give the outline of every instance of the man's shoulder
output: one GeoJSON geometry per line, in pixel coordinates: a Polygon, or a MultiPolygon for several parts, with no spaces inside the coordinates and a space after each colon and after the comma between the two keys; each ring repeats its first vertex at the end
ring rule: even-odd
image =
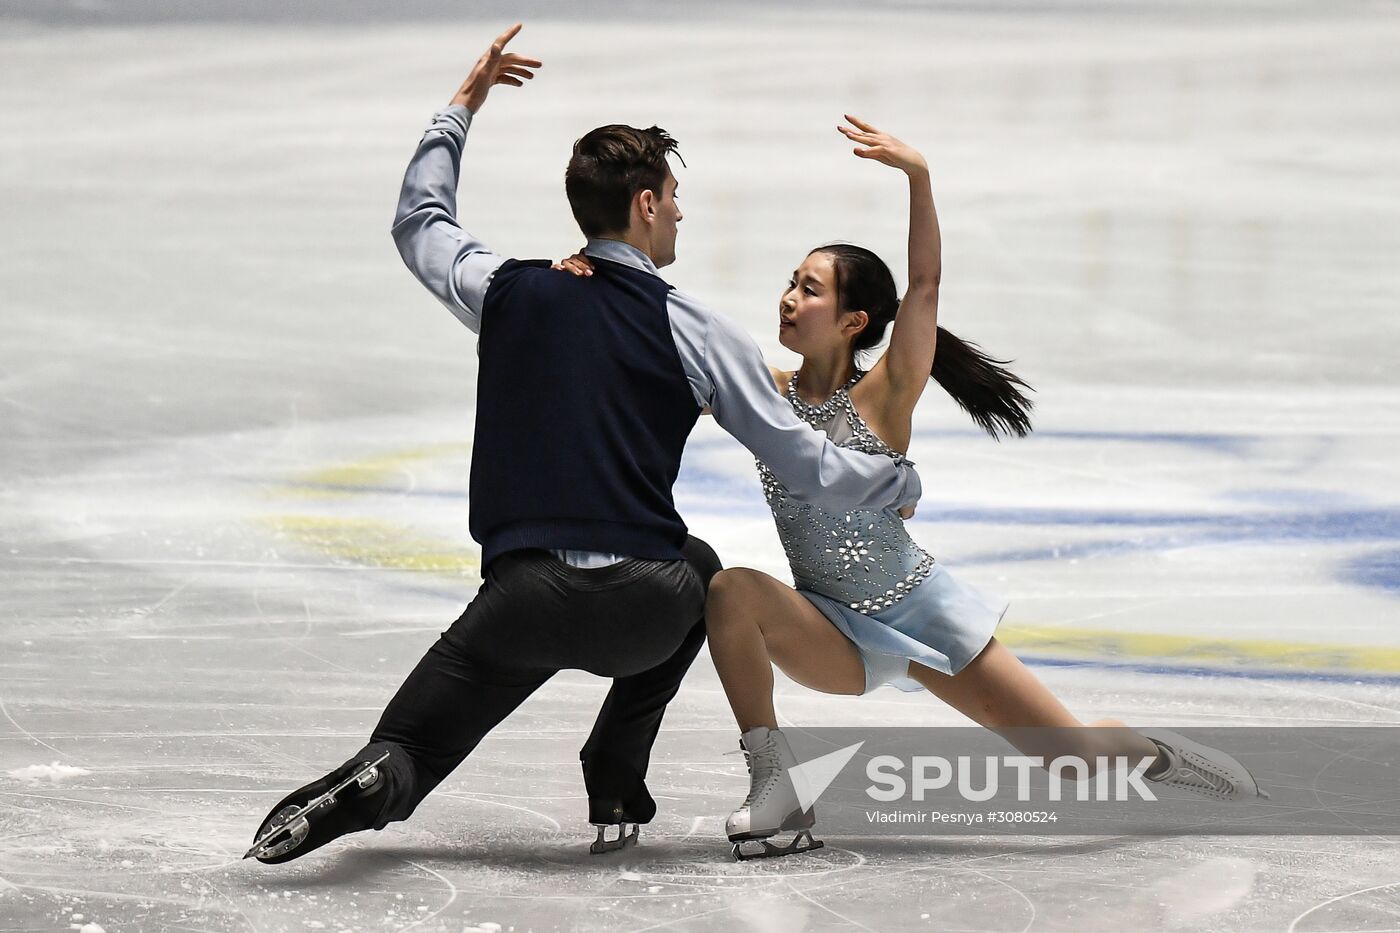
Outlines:
{"type": "Polygon", "coordinates": [[[548,269],[552,266],[551,261],[546,259],[521,259],[511,258],[505,260],[499,268],[498,273],[504,271],[520,268],[548,269]]]}

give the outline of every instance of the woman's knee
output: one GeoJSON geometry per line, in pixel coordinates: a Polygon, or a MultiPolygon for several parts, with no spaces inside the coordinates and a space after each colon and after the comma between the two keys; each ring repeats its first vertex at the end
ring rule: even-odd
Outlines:
{"type": "Polygon", "coordinates": [[[756,626],[770,647],[791,639],[794,627],[787,608],[781,599],[785,585],[763,572],[746,568],[732,568],[719,571],[711,582],[706,605],[706,624],[711,631],[730,625],[756,626]]]}
{"type": "Polygon", "coordinates": [[[711,579],[707,594],[706,608],[708,617],[715,610],[727,614],[740,610],[753,608],[763,589],[763,581],[769,579],[764,573],[747,568],[731,568],[718,571],[711,579]]]}

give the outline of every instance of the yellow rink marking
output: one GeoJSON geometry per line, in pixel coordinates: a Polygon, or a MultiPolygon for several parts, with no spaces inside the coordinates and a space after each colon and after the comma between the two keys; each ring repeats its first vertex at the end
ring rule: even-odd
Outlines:
{"type": "Polygon", "coordinates": [[[1100,661],[1168,660],[1178,664],[1199,664],[1203,666],[1365,673],[1400,673],[1400,648],[1372,646],[1223,638],[1048,626],[1002,625],[996,637],[1018,651],[1100,661]]]}
{"type": "Polygon", "coordinates": [[[479,579],[479,555],[455,542],[416,537],[397,524],[372,519],[283,514],[266,517],[262,523],[279,535],[290,539],[300,546],[329,557],[369,567],[406,571],[435,573],[456,578],[479,579]]]}
{"type": "Polygon", "coordinates": [[[473,448],[471,443],[454,442],[434,444],[411,448],[392,454],[378,456],[337,464],[305,473],[279,487],[281,495],[302,498],[340,498],[367,494],[371,491],[383,490],[406,476],[411,476],[411,468],[420,463],[458,454],[465,459],[473,448]]]}
{"type": "MultiPolygon", "coordinates": [[[[1369,674],[1400,673],[1400,647],[1353,645],[1164,634],[1046,625],[1003,624],[996,636],[1017,652],[1096,662],[1132,662],[1155,661],[1206,667],[1369,674]]],[[[274,532],[320,554],[369,567],[449,576],[455,579],[480,580],[479,552],[458,542],[421,537],[399,524],[378,519],[299,514],[280,514],[266,517],[262,522],[274,532]]],[[[379,495],[419,463],[447,456],[470,454],[470,443],[440,443],[345,463],[306,473],[279,489],[281,495],[308,498],[379,495]]]]}

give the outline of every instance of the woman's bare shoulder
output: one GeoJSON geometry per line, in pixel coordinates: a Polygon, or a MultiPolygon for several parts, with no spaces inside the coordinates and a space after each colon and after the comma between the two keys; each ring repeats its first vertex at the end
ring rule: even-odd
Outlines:
{"type": "Polygon", "coordinates": [[[770,373],[773,379],[776,390],[781,394],[785,392],[792,373],[775,367],[769,366],[770,373]]]}

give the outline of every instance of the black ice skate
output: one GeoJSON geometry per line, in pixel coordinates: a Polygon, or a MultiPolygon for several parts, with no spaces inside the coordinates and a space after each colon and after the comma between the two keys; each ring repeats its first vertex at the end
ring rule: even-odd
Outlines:
{"type": "Polygon", "coordinates": [[[650,821],[655,815],[656,805],[640,776],[632,769],[611,760],[598,757],[583,759],[583,772],[589,795],[589,821],[597,830],[597,837],[590,846],[590,854],[601,854],[620,850],[636,844],[639,837],[640,825],[650,821]],[[608,838],[609,827],[616,827],[616,837],[608,838]]]}
{"type": "Polygon", "coordinates": [[[322,778],[298,789],[277,804],[259,828],[255,841],[243,858],[253,857],[266,864],[279,864],[299,857],[347,833],[370,828],[374,819],[366,814],[366,808],[350,805],[361,801],[379,803],[376,799],[387,786],[380,769],[391,753],[386,752],[375,760],[355,762],[344,765],[322,778]]]}
{"type": "Polygon", "coordinates": [[[621,820],[615,823],[604,823],[590,820],[597,831],[597,837],[590,845],[590,853],[595,855],[620,850],[636,844],[639,836],[640,824],[636,822],[621,820]],[[617,836],[611,839],[607,838],[607,831],[610,826],[617,826],[617,836]]]}

